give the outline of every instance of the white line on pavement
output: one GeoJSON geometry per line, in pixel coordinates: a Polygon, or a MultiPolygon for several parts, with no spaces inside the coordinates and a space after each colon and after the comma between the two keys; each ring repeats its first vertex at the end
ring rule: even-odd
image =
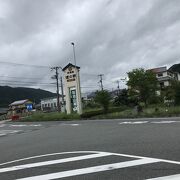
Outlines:
{"type": "Polygon", "coordinates": [[[157,178],[147,179],[148,180],[180,180],[180,174],[178,174],[176,175],[166,176],[157,178]]]}
{"type": "Polygon", "coordinates": [[[128,121],[126,122],[122,122],[118,124],[144,124],[149,122],[147,121],[128,121]]]}
{"type": "Polygon", "coordinates": [[[14,134],[22,131],[18,130],[0,130],[0,137],[3,136],[5,136],[9,134],[14,134]]]}
{"type": "Polygon", "coordinates": [[[79,126],[81,124],[67,124],[64,123],[60,125],[69,126],[79,126]]]}
{"type": "Polygon", "coordinates": [[[20,124],[15,125],[13,124],[8,125],[11,127],[39,127],[43,125],[40,124],[30,124],[32,125],[20,124]]]}
{"type": "Polygon", "coordinates": [[[48,161],[34,163],[22,165],[9,167],[5,168],[1,168],[0,171],[0,173],[8,172],[13,171],[25,169],[37,167],[50,165],[63,163],[75,161],[90,159],[95,158],[109,156],[112,154],[110,153],[97,153],[99,154],[95,154],[80,156],[74,157],[61,159],[48,161]]]}
{"type": "Polygon", "coordinates": [[[27,160],[39,158],[44,157],[52,156],[59,155],[72,154],[76,154],[85,153],[83,154],[88,153],[100,153],[98,154],[102,153],[106,153],[107,152],[92,151],[72,151],[70,152],[64,152],[56,153],[46,154],[35,156],[24,158],[11,161],[3,163],[0,164],[0,166],[9,164],[17,162],[19,162],[27,160]]]}
{"type": "Polygon", "coordinates": [[[103,165],[91,167],[79,169],[71,170],[62,172],[54,173],[43,175],[36,176],[19,179],[20,180],[46,180],[62,178],[69,177],[86,174],[95,173],[97,172],[108,171],[123,168],[135,166],[146,164],[154,163],[159,161],[152,159],[139,159],[141,160],[136,160],[123,162],[110,164],[103,165]]]}
{"type": "Polygon", "coordinates": [[[1,129],[1,127],[5,127],[6,125],[5,124],[1,124],[0,127],[1,129]]]}
{"type": "Polygon", "coordinates": [[[159,124],[167,124],[179,122],[180,121],[155,121],[150,123],[159,124]]]}
{"type": "Polygon", "coordinates": [[[0,133],[5,134],[11,134],[16,133],[21,131],[18,130],[0,130],[0,133]]]}
{"type": "Polygon", "coordinates": [[[1,163],[0,166],[9,164],[17,162],[19,162],[27,160],[39,158],[44,157],[59,155],[72,154],[89,153],[96,153],[100,154],[103,153],[107,153],[111,155],[118,156],[126,157],[131,158],[144,159],[144,158],[148,159],[152,159],[167,163],[180,165],[180,162],[178,161],[169,160],[156,158],[147,157],[143,156],[131,155],[126,154],[114,153],[103,152],[97,151],[70,151],[72,152],[67,152],[53,153],[41,155],[29,157],[15,160],[7,162],[1,163]]]}

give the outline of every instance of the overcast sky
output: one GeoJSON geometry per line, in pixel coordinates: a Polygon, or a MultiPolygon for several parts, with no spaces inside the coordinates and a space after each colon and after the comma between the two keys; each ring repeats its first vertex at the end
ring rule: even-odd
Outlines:
{"type": "MultiPolygon", "coordinates": [[[[73,56],[71,42],[75,43],[76,49],[77,63],[81,68],[81,83],[84,92],[98,88],[98,74],[104,74],[104,86],[109,89],[116,88],[117,84],[113,81],[127,76],[126,72],[131,71],[132,69],[141,67],[146,68],[152,68],[162,66],[170,66],[176,63],[179,63],[180,53],[180,0],[0,0],[0,61],[43,66],[64,66],[68,63],[73,61],[73,56]]],[[[0,63],[0,82],[2,85],[14,82],[18,85],[19,81],[34,82],[42,83],[37,86],[39,87],[56,91],[53,85],[48,86],[44,83],[54,82],[49,78],[52,74],[48,68],[17,66],[10,64],[0,63]]],[[[124,87],[123,81],[120,87],[124,87]]]]}

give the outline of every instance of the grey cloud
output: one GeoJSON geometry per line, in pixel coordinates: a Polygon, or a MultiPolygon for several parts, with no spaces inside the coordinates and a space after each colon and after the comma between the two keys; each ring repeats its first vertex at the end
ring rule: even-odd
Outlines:
{"type": "MultiPolygon", "coordinates": [[[[134,68],[141,67],[149,68],[163,65],[177,63],[177,59],[180,55],[179,51],[180,45],[180,37],[179,33],[180,23],[178,18],[180,11],[180,4],[179,0],[145,0],[90,0],[35,0],[7,0],[7,5],[11,11],[4,17],[0,17],[0,59],[22,63],[52,66],[57,65],[65,66],[69,61],[73,62],[73,56],[71,42],[74,41],[76,46],[77,63],[81,66],[81,74],[82,86],[88,86],[98,87],[98,79],[97,74],[102,73],[106,75],[104,77],[106,88],[116,87],[115,79],[126,76],[126,73],[134,68]]],[[[38,76],[43,78],[40,82],[51,81],[48,77],[52,74],[48,69],[39,71],[32,69],[26,70],[22,70],[18,73],[14,70],[9,71],[1,66],[1,73],[23,76],[27,74],[34,77],[38,76]]]]}

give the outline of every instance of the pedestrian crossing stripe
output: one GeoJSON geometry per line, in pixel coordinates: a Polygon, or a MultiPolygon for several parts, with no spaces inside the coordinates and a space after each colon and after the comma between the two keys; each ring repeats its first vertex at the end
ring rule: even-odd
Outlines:
{"type": "MultiPolygon", "coordinates": [[[[135,158],[132,160],[130,160],[122,162],[118,162],[114,163],[95,166],[77,169],[74,169],[65,171],[46,174],[35,176],[21,178],[18,180],[39,180],[60,179],[62,178],[88,174],[102,172],[109,171],[117,169],[125,168],[142,165],[155,163],[162,162],[163,162],[180,165],[180,162],[176,161],[175,161],[153,158],[138,156],[124,154],[114,153],[105,152],[93,151],[71,151],[73,152],[68,152],[54,153],[30,157],[16,160],[7,162],[0,164],[0,167],[4,165],[9,165],[10,167],[6,167],[0,168],[0,174],[2,173],[6,173],[10,172],[23,170],[33,168],[44,166],[47,166],[56,164],[69,163],[67,162],[81,161],[91,159],[106,157],[111,156],[118,156],[130,158],[135,158]],[[10,166],[12,163],[20,163],[24,161],[40,158],[45,157],[49,157],[57,155],[65,155],[67,154],[81,154],[83,155],[51,160],[38,162],[20,165],[13,166],[10,166]]],[[[175,176],[171,176],[174,178],[180,177],[180,175],[173,175],[175,176]]],[[[156,178],[158,179],[151,179],[154,180],[161,180],[161,179],[156,178]]],[[[166,180],[165,177],[162,180],[166,180]]]]}
{"type": "Polygon", "coordinates": [[[70,177],[74,176],[87,174],[100,172],[113,170],[122,168],[135,166],[147,164],[158,162],[160,162],[159,161],[151,159],[138,159],[140,160],[135,160],[123,162],[110,164],[103,165],[90,167],[86,168],[71,170],[62,172],[54,173],[43,175],[31,177],[24,178],[18,179],[16,180],[45,180],[61,178],[70,177]]]}
{"type": "Polygon", "coordinates": [[[175,174],[177,175],[166,176],[157,178],[147,179],[148,180],[180,180],[180,174],[175,174]]]}

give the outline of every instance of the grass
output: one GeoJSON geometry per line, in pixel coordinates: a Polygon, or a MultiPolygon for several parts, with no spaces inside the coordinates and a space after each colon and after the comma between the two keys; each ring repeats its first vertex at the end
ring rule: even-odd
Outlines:
{"type": "Polygon", "coordinates": [[[115,112],[102,115],[95,116],[94,118],[97,119],[109,119],[126,118],[134,118],[145,117],[149,118],[154,117],[172,117],[176,116],[176,117],[180,116],[180,107],[158,107],[158,110],[155,110],[156,106],[155,108],[151,107],[150,108],[146,108],[142,110],[144,111],[140,113],[138,113],[133,109],[127,109],[123,111],[119,112],[115,112]]]}
{"type": "Polygon", "coordinates": [[[80,115],[76,114],[70,114],[62,113],[54,112],[50,113],[46,113],[38,112],[40,113],[36,113],[32,115],[22,119],[22,121],[55,121],[70,120],[75,120],[80,119],[80,115]]]}
{"type": "Polygon", "coordinates": [[[143,112],[139,113],[136,112],[135,109],[124,107],[117,107],[111,108],[107,114],[103,114],[103,111],[100,109],[89,111],[91,110],[86,111],[83,115],[74,114],[56,113],[58,112],[47,113],[37,112],[32,115],[22,119],[22,121],[56,121],[71,120],[90,119],[114,119],[133,118],[139,118],[148,117],[146,118],[155,117],[171,117],[180,116],[180,106],[175,107],[155,106],[151,106],[143,109],[143,112]]]}

